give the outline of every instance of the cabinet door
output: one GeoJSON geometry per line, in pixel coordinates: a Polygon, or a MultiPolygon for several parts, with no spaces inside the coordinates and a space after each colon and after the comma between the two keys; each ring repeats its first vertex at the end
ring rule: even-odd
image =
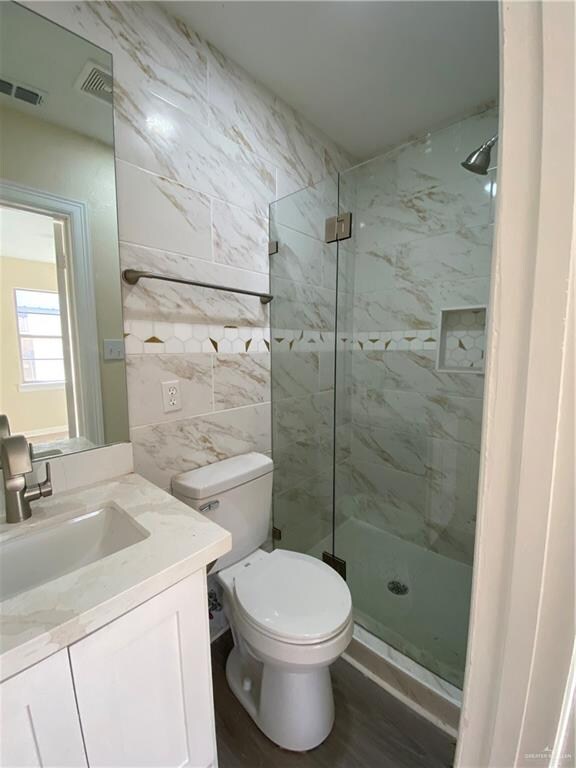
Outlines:
{"type": "Polygon", "coordinates": [[[67,651],[63,650],[55,654],[25,671],[0,684],[0,765],[4,768],[43,766],[81,768],[86,762],[67,651]]]}
{"type": "Polygon", "coordinates": [[[72,646],[70,655],[88,761],[91,767],[112,766],[116,768],[189,766],[204,768],[215,762],[215,744],[205,576],[200,571],[72,646]]]}

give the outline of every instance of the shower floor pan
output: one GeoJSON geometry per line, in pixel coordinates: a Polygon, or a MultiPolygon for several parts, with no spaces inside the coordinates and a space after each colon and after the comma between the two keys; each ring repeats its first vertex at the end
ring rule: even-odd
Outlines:
{"type": "MultiPolygon", "coordinates": [[[[335,530],[336,555],[347,561],[347,580],[353,599],[355,621],[383,641],[458,688],[462,687],[466,651],[472,570],[471,566],[436,553],[404,540],[359,519],[349,518],[335,530]]],[[[331,548],[331,537],[318,544],[310,553],[320,557],[322,551],[331,548]]]]}

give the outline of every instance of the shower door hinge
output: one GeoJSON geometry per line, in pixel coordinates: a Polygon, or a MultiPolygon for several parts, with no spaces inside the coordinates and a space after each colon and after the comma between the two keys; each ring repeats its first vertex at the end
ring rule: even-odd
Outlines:
{"type": "Polygon", "coordinates": [[[346,212],[334,217],[326,219],[325,226],[325,242],[328,243],[349,239],[352,235],[352,212],[346,212]]]}
{"type": "Polygon", "coordinates": [[[322,560],[336,571],[346,581],[346,561],[326,551],[322,552],[322,560]]]}
{"type": "Polygon", "coordinates": [[[270,240],[268,244],[268,254],[269,256],[274,255],[278,253],[278,241],[276,240],[270,240]]]}
{"type": "Polygon", "coordinates": [[[282,538],[282,530],[276,527],[272,527],[272,537],[273,541],[280,541],[282,538]]]}

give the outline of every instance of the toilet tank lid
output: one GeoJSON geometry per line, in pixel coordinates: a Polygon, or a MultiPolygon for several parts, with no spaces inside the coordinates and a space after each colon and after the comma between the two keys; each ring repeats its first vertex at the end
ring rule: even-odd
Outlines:
{"type": "Polygon", "coordinates": [[[260,453],[252,452],[224,460],[196,469],[179,474],[172,479],[172,491],[176,494],[183,497],[197,500],[209,497],[255,479],[272,471],[273,467],[272,459],[260,453]]]}

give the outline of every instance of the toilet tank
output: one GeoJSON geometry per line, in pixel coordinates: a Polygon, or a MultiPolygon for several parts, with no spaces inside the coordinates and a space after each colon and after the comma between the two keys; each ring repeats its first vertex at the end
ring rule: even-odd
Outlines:
{"type": "Polygon", "coordinates": [[[273,463],[269,457],[253,452],[221,461],[177,475],[172,480],[172,492],[175,497],[197,510],[232,534],[232,550],[217,561],[210,572],[214,573],[239,561],[259,548],[268,539],[271,523],[273,463]]]}

